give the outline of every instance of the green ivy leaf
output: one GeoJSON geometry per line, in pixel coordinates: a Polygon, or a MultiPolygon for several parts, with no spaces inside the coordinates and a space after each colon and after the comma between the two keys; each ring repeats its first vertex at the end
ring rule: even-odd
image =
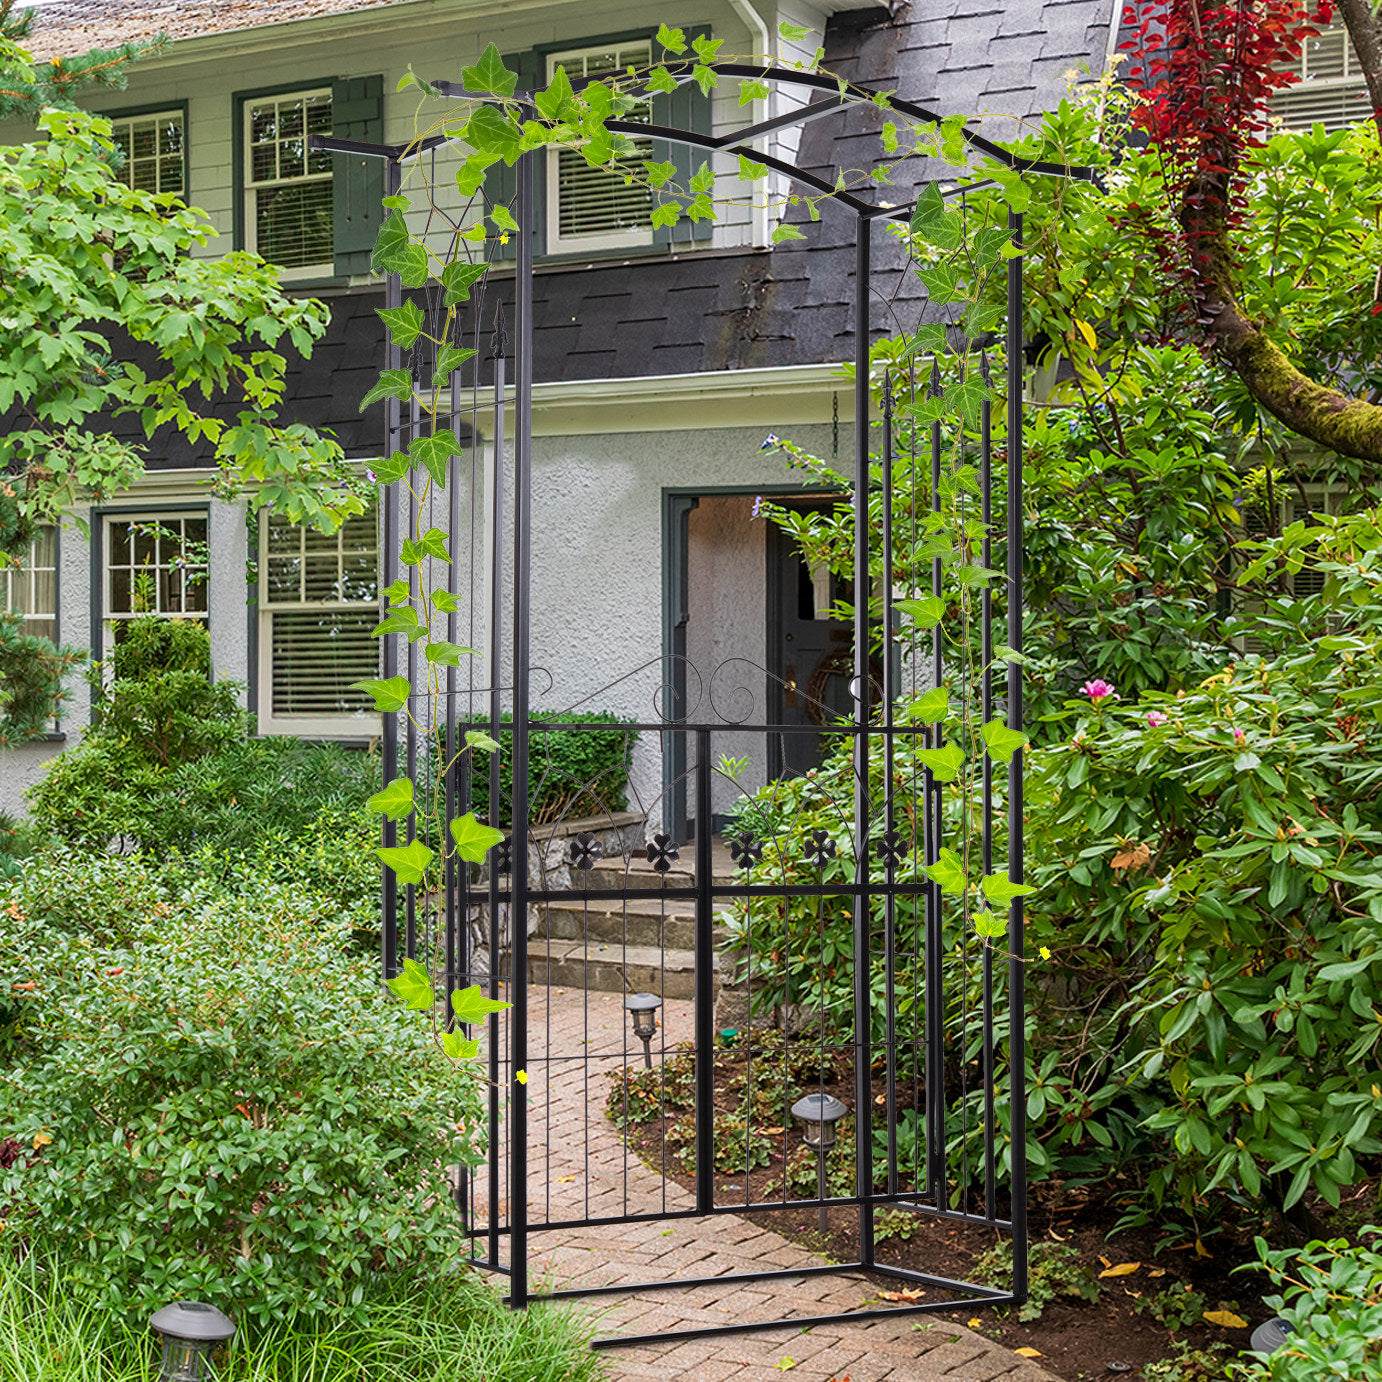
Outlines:
{"type": "Polygon", "coordinates": [[[375,853],[388,868],[395,873],[399,884],[418,884],[424,880],[427,868],[435,853],[420,841],[414,840],[404,847],[375,849],[375,853]]]}
{"type": "Polygon", "coordinates": [[[963,238],[963,222],[959,214],[946,205],[937,183],[927,183],[919,195],[910,219],[909,228],[912,234],[934,246],[943,253],[950,253],[959,247],[963,238]]]}
{"type": "Polygon", "coordinates": [[[468,348],[460,348],[448,345],[442,348],[438,355],[436,367],[432,383],[434,389],[445,387],[449,384],[450,375],[463,364],[477,354],[476,350],[468,348]]]}
{"type": "Polygon", "coordinates": [[[411,686],[406,678],[398,676],[384,680],[375,679],[359,681],[351,684],[349,689],[358,689],[373,697],[375,701],[375,710],[381,712],[396,712],[405,706],[411,693],[411,686]]]}
{"type": "Polygon", "coordinates": [[[1020,665],[1031,665],[1032,659],[1004,644],[1000,644],[993,649],[993,660],[1014,663],[1020,665]]]}
{"type": "Polygon", "coordinates": [[[669,27],[666,23],[662,23],[656,35],[656,41],[662,48],[677,54],[683,53],[686,49],[685,36],[682,29],[669,27]]]}
{"type": "Polygon", "coordinates": [[[477,64],[462,68],[462,84],[469,92],[486,93],[507,97],[514,93],[517,82],[517,74],[510,71],[504,66],[503,60],[495,44],[490,42],[477,64]]]}
{"type": "Polygon", "coordinates": [[[806,38],[811,30],[807,27],[794,25],[784,21],[779,23],[778,30],[779,34],[783,39],[794,42],[800,41],[806,38]]]}
{"type": "Polygon", "coordinates": [[[580,108],[569,79],[563,67],[558,65],[548,87],[544,92],[536,94],[534,100],[538,111],[552,124],[579,120],[580,108]]]}
{"type": "Polygon", "coordinates": [[[403,401],[410,401],[412,397],[412,385],[409,371],[402,369],[390,369],[382,372],[379,380],[369,391],[360,404],[360,411],[363,411],[374,402],[381,398],[390,397],[397,398],[403,401]]]}
{"type": "Polygon", "coordinates": [[[1005,905],[1017,897],[1027,895],[1037,891],[1035,885],[1014,883],[1004,874],[991,874],[984,877],[981,886],[986,897],[993,903],[1000,906],[1005,905]]]}
{"type": "Polygon", "coordinates": [[[431,592],[431,599],[435,608],[442,612],[453,613],[459,611],[459,597],[443,589],[438,589],[431,592]]]}
{"type": "Polygon", "coordinates": [[[1000,304],[974,303],[969,306],[963,319],[962,330],[965,336],[972,339],[981,336],[995,327],[1006,315],[1006,308],[1000,304]]]}
{"type": "Polygon", "coordinates": [[[905,706],[903,712],[907,721],[914,723],[938,723],[945,719],[949,711],[948,694],[945,688],[932,688],[923,695],[905,706]]]}
{"type": "Polygon", "coordinates": [[[481,105],[473,113],[462,131],[462,138],[477,153],[489,157],[491,162],[501,159],[509,166],[513,165],[521,152],[522,131],[516,123],[493,105],[481,105]]]}
{"type": "Polygon", "coordinates": [[[447,534],[439,528],[433,527],[428,529],[418,543],[419,548],[424,556],[449,563],[451,559],[447,547],[447,534]]]}
{"type": "Polygon", "coordinates": [[[1007,573],[998,569],[985,567],[977,565],[962,565],[956,570],[955,578],[961,586],[974,587],[988,586],[994,579],[1003,579],[1007,573]]]}
{"type": "Polygon", "coordinates": [[[406,350],[411,347],[423,330],[424,318],[422,313],[415,302],[409,298],[402,307],[389,309],[375,309],[389,332],[392,343],[400,349],[406,350]]]}
{"type": "Polygon", "coordinates": [[[935,595],[916,598],[893,601],[893,609],[911,619],[918,629],[932,629],[942,620],[945,609],[945,600],[935,595]]]}
{"type": "Polygon", "coordinates": [[[381,226],[372,257],[372,267],[376,272],[398,273],[405,287],[416,288],[424,285],[428,278],[428,260],[424,247],[412,240],[402,212],[394,210],[381,226]]]}
{"type": "Polygon", "coordinates": [[[939,851],[936,863],[925,867],[924,873],[947,893],[962,894],[967,890],[968,884],[961,859],[956,852],[943,846],[939,851]]]}
{"type": "Polygon", "coordinates": [[[979,378],[972,376],[947,384],[942,397],[949,413],[960,417],[966,429],[975,431],[979,427],[982,402],[992,397],[992,391],[983,384],[979,378]]]}
{"type": "Polygon", "coordinates": [[[471,729],[465,732],[465,741],[468,748],[488,752],[496,752],[500,750],[500,744],[483,731],[471,729]]]}
{"type": "Polygon", "coordinates": [[[896,126],[890,121],[884,123],[881,133],[881,138],[885,151],[889,154],[896,153],[899,146],[899,140],[896,126]]]}
{"type": "Polygon", "coordinates": [[[973,913],[972,918],[975,931],[979,936],[989,939],[995,939],[1005,937],[1007,930],[1007,923],[1006,918],[996,918],[992,912],[985,910],[980,910],[973,913]]]}
{"type": "Polygon", "coordinates": [[[771,243],[776,244],[789,240],[806,240],[805,235],[794,225],[783,223],[774,229],[771,236],[771,243]]]}
{"type": "Polygon", "coordinates": [[[658,66],[649,77],[647,89],[651,92],[674,93],[678,88],[678,83],[665,66],[658,66]]]}
{"type": "MultiPolygon", "coordinates": [[[[500,160],[498,155],[471,153],[456,175],[458,189],[462,199],[467,201],[478,193],[485,183],[488,168],[500,160]]],[[[481,228],[481,238],[483,238],[483,228],[481,228]]]]}
{"type": "Polygon", "coordinates": [[[378,792],[369,797],[366,804],[369,811],[375,814],[382,814],[392,821],[402,820],[414,811],[414,785],[410,778],[402,777],[395,779],[378,792]]]}
{"type": "Polygon", "coordinates": [[[655,188],[660,188],[667,184],[675,174],[676,170],[675,164],[669,161],[655,163],[649,162],[644,164],[644,172],[651,186],[655,188]]]}
{"type": "Polygon", "coordinates": [[[918,277],[926,287],[929,300],[934,304],[939,305],[966,300],[968,295],[967,290],[961,281],[958,269],[948,264],[943,264],[930,268],[918,268],[916,272],[918,277]]]}
{"type": "Polygon", "coordinates": [[[442,1034],[443,1049],[448,1056],[454,1059],[473,1059],[478,1055],[481,1043],[479,1039],[468,1039],[458,1032],[447,1032],[442,1034]]]}
{"type": "Polygon", "coordinates": [[[442,272],[441,281],[444,291],[444,306],[448,307],[468,301],[471,286],[485,274],[488,266],[484,263],[472,264],[462,261],[456,261],[446,265],[442,272]]]}
{"type": "Polygon", "coordinates": [[[1010,763],[1015,753],[1020,749],[1025,749],[1030,742],[1029,736],[1024,733],[1010,729],[1000,719],[995,719],[981,726],[980,732],[991,758],[1004,764],[1010,763]]]}
{"type": "Polygon", "coordinates": [[[740,178],[750,182],[758,180],[766,176],[768,170],[766,164],[751,159],[745,154],[741,152],[738,156],[738,165],[740,178]]]}
{"type": "Polygon", "coordinates": [[[519,229],[518,223],[505,205],[499,203],[491,208],[490,219],[499,230],[517,233],[519,229]]]}
{"type": "Polygon", "coordinates": [[[755,100],[767,100],[770,94],[769,89],[766,83],[757,79],[748,79],[740,81],[739,108],[743,107],[755,100]]]}
{"type": "Polygon", "coordinates": [[[938,749],[917,751],[916,757],[928,768],[936,781],[944,783],[953,781],[957,778],[964,759],[964,754],[958,745],[951,744],[938,749]]]}
{"type": "MultiPolygon", "coordinates": [[[[388,612],[383,620],[372,632],[373,637],[383,637],[393,633],[403,633],[412,640],[419,630],[419,617],[416,609],[409,605],[404,605],[388,612]]],[[[405,564],[415,564],[409,561],[405,564]]]]}
{"type": "Polygon", "coordinates": [[[692,70],[692,77],[703,94],[707,96],[718,85],[718,77],[713,68],[698,63],[692,70]]]}
{"type": "Polygon", "coordinates": [[[660,204],[654,208],[650,218],[650,225],[654,228],[675,226],[680,218],[681,210],[680,205],[674,201],[668,201],[660,204]]]}
{"type": "Polygon", "coordinates": [[[432,663],[447,666],[459,666],[462,655],[476,655],[475,649],[440,640],[429,642],[425,650],[426,660],[432,663]]]}
{"type": "Polygon", "coordinates": [[[723,45],[724,40],[711,38],[707,35],[699,35],[692,39],[692,48],[703,63],[710,63],[714,61],[720,49],[723,45]]]}
{"type": "Polygon", "coordinates": [[[430,1008],[436,999],[428,972],[414,960],[405,957],[403,964],[403,973],[388,981],[388,987],[407,1004],[409,1009],[421,1011],[430,1008]]]}
{"type": "Polygon", "coordinates": [[[438,486],[445,486],[448,462],[451,456],[460,454],[461,447],[453,431],[449,429],[440,429],[432,436],[413,439],[409,446],[409,455],[415,466],[425,466],[438,486]]]}
{"type": "Polygon", "coordinates": [[[490,849],[501,842],[504,837],[503,832],[478,822],[472,812],[450,821],[450,829],[455,843],[457,856],[467,862],[479,864],[483,862],[490,849]]]}
{"type": "Polygon", "coordinates": [[[689,189],[693,194],[706,193],[713,191],[715,178],[714,173],[709,162],[702,162],[690,180],[689,189]]]}
{"type": "Polygon", "coordinates": [[[408,580],[400,578],[381,591],[382,598],[391,602],[406,600],[410,598],[410,586],[408,580]]]}
{"type": "Polygon", "coordinates": [[[458,1021],[467,1026],[479,1025],[488,1015],[508,1010],[512,1005],[505,1001],[487,998],[478,984],[452,993],[452,1007],[458,1021]]]}

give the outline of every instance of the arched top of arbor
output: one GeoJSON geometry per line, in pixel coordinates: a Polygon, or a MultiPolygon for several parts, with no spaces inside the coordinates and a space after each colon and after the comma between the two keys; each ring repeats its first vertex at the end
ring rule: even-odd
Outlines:
{"type": "MultiPolygon", "coordinates": [[[[745,155],[843,205],[864,219],[907,220],[915,204],[915,197],[900,204],[870,201],[796,164],[753,148],[750,141],[769,133],[798,126],[855,106],[867,105],[939,127],[947,117],[889,93],[817,73],[738,62],[712,62],[701,65],[721,76],[754,80],[826,93],[826,99],[812,101],[797,110],[714,136],[681,128],[617,119],[606,120],[604,127],[612,133],[653,138],[713,152],[745,155]]],[[[967,145],[1014,172],[1080,180],[1103,186],[1098,168],[1062,164],[1020,157],[966,126],[960,132],[967,145]]],[[[433,134],[405,144],[389,146],[315,135],[309,138],[309,148],[387,158],[395,163],[413,159],[455,141],[455,136],[433,134]]],[[[505,98],[536,111],[534,92],[516,92],[509,98],[471,91],[452,81],[438,80],[427,84],[442,97],[483,103],[505,98]]],[[[681,83],[689,81],[693,60],[668,59],[662,64],[681,83]]],[[[955,196],[975,189],[975,184],[945,190],[944,196],[955,196]]],[[[584,78],[572,84],[573,91],[581,92],[597,78],[584,78]]]]}

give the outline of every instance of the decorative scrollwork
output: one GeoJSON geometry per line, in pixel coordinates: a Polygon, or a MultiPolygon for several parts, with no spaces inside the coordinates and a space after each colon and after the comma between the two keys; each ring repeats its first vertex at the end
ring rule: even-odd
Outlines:
{"type": "Polygon", "coordinates": [[[582,872],[589,872],[603,855],[603,844],[592,834],[583,832],[575,837],[569,845],[569,861],[572,868],[582,872]]]}
{"type": "Polygon", "coordinates": [[[653,869],[660,874],[666,874],[679,859],[679,848],[668,834],[656,833],[646,846],[646,856],[653,869]]]}
{"type": "Polygon", "coordinates": [[[876,844],[875,850],[878,857],[888,869],[896,869],[908,855],[910,848],[909,842],[895,829],[889,829],[876,844]]]}
{"type": "Polygon", "coordinates": [[[763,843],[747,834],[730,838],[728,845],[731,856],[737,867],[747,871],[751,870],[761,859],[763,851],[763,843]]]}
{"type": "Polygon", "coordinates": [[[826,865],[838,852],[836,842],[825,829],[817,829],[808,834],[803,853],[804,860],[818,869],[823,869],[826,865]]]}

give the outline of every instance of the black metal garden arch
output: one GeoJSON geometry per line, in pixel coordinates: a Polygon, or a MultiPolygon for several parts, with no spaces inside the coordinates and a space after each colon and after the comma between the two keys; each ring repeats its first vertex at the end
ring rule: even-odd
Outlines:
{"type": "MultiPolygon", "coordinates": [[[[902,862],[935,863],[941,844],[941,783],[920,774],[915,797],[901,803],[888,780],[880,810],[870,786],[870,746],[881,743],[890,767],[896,744],[941,745],[942,727],[897,722],[898,671],[891,654],[871,665],[868,599],[854,601],[852,721],[827,728],[853,741],[853,799],[842,803],[854,858],[853,880],[760,882],[716,873],[711,817],[717,746],[726,732],[767,737],[803,732],[724,708],[711,675],[690,667],[704,691],[635,725],[600,726],[534,710],[532,573],[544,537],[533,529],[533,155],[516,164],[516,267],[510,323],[495,292],[478,292],[468,337],[480,353],[450,377],[450,422],[468,451],[451,459],[446,492],[451,534],[469,533],[468,614],[450,613],[448,639],[467,642],[464,618],[485,644],[487,677],[449,667],[442,745],[385,716],[382,778],[392,781],[404,756],[410,776],[440,751],[449,763],[468,724],[509,741],[477,781],[464,761],[445,780],[449,817],[473,806],[513,830],[483,872],[449,866],[440,899],[421,898],[383,871],[382,968],[387,981],[408,957],[444,954],[444,994],[476,981],[514,1001],[509,1013],[489,1019],[487,1161],[457,1189],[475,1264],[507,1277],[510,1303],[704,1284],[688,1277],[535,1294],[529,1282],[529,1245],[535,1234],[644,1220],[853,1206],[858,1211],[858,1260],[816,1269],[825,1274],[862,1269],[941,1293],[931,1300],[793,1320],[732,1323],[678,1335],[624,1336],[596,1342],[612,1344],[947,1309],[966,1303],[1022,1303],[1028,1289],[1024,1118],[1013,1119],[1005,1195],[993,1113],[997,1047],[1005,1035],[1015,1108],[1025,1108],[1022,898],[1008,906],[1005,1034],[998,1031],[999,971],[992,948],[983,948],[980,1071],[982,1194],[951,1196],[945,1168],[956,1056],[946,1032],[947,951],[964,941],[946,933],[939,886],[902,862]],[[683,925],[695,958],[689,1058],[694,1069],[694,1204],[647,1213],[607,1197],[593,1210],[589,1180],[554,1205],[550,1183],[533,1206],[528,1069],[579,1070],[589,1089],[590,1049],[555,1050],[532,996],[534,979],[552,989],[555,968],[532,951],[533,919],[563,908],[592,941],[592,909],[622,911],[626,957],[630,918],[653,916],[665,961],[670,924],[683,925]],[[716,910],[791,901],[852,914],[852,1014],[842,1040],[827,1044],[822,1021],[818,1054],[852,1065],[855,1161],[852,1193],[778,1196],[726,1198],[715,1171],[716,910]],[[532,820],[531,800],[554,770],[549,736],[596,731],[653,737],[683,770],[696,795],[691,840],[617,836],[596,883],[597,828],[568,842],[532,820]],[[1013,1279],[1007,1291],[889,1265],[876,1250],[875,1215],[885,1208],[1004,1230],[1012,1242],[1013,1279]],[[899,994],[916,994],[910,1037],[898,1030],[899,994]],[[514,440],[511,474],[503,451],[509,416],[514,440]],[[879,987],[885,1038],[873,1038],[879,987]],[[876,718],[866,687],[881,677],[876,718]],[[881,1096],[884,1110],[876,1146],[873,1109],[881,1096]],[[505,382],[512,355],[512,402],[505,382]]],[[[610,131],[756,158],[853,217],[854,231],[855,569],[869,571],[871,238],[875,222],[908,219],[912,205],[888,205],[752,148],[754,138],[835,114],[877,93],[809,72],[736,63],[709,63],[720,76],[762,80],[818,97],[796,111],[718,136],[611,119],[610,131]]],[[[1022,647],[1022,257],[1008,260],[1006,342],[1006,643],[1022,647]]],[[[985,761],[982,848],[991,859],[996,803],[1006,807],[1009,878],[1022,881],[1022,752],[1016,753],[1001,794],[985,761]]],[[[405,163],[431,155],[448,141],[434,136],[397,147],[315,136],[314,148],[386,160],[386,194],[398,194],[405,163]]],[[[1011,729],[1023,716],[1019,666],[1010,660],[1001,697],[990,679],[993,608],[983,599],[984,716],[1002,701],[1011,729]]],[[[395,484],[388,486],[383,513],[383,580],[413,579],[400,563],[400,522],[418,518],[395,484]]],[[[967,129],[968,144],[1017,172],[1095,180],[1093,171],[1021,159],[967,129]]],[[[884,571],[891,570],[892,416],[881,417],[884,571]]],[[[992,421],[985,402],[978,459],[984,522],[993,522],[992,421]]],[[[420,420],[387,401],[387,455],[406,447],[420,420]]],[[[590,816],[614,816],[593,782],[566,794],[590,816]]],[[[942,683],[940,631],[909,662],[942,683]]],[[[786,1269],[705,1278],[719,1284],[801,1276],[786,1269]]],[[[941,123],[936,113],[890,95],[891,108],[918,121],[941,123]]],[[[940,488],[940,423],[931,438],[932,500],[940,488]]],[[[385,640],[384,677],[400,673],[398,640],[385,640]]],[[[624,676],[660,670],[673,650],[664,648],[624,676]]],[[[882,581],[883,629],[894,630],[891,582],[882,581]]],[[[486,100],[444,80],[431,85],[446,97],[486,100]]],[[[386,307],[404,303],[400,277],[387,276],[386,307]]],[[[739,862],[760,860],[765,842],[742,840],[739,862]]],[[[1022,246],[1023,217],[1008,215],[1014,245],[1022,246]]],[[[385,820],[382,845],[395,846],[399,827],[385,820]]],[[[690,64],[667,63],[681,82],[690,79],[690,64]]],[[[400,349],[389,345],[387,368],[403,366],[400,349]]],[[[773,1039],[789,1054],[791,1032],[773,1039]]]]}

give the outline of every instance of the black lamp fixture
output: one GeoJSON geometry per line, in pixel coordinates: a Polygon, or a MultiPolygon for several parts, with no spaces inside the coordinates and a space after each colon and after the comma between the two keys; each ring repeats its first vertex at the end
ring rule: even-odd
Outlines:
{"type": "Polygon", "coordinates": [[[210,1355],[217,1344],[230,1339],[236,1334],[236,1327],[229,1318],[213,1306],[193,1301],[179,1301],[162,1308],[150,1320],[151,1327],[162,1336],[163,1353],[158,1382],[203,1382],[211,1376],[210,1355]]]}
{"type": "Polygon", "coordinates": [[[803,1126],[803,1142],[807,1147],[815,1150],[817,1157],[818,1198],[821,1202],[819,1210],[819,1228],[822,1235],[827,1231],[826,1208],[824,1202],[826,1195],[825,1161],[827,1152],[837,1141],[837,1123],[848,1111],[848,1106],[831,1095],[818,1093],[805,1096],[793,1105],[790,1112],[803,1126]]]}
{"type": "Polygon", "coordinates": [[[629,996],[624,1000],[624,1007],[630,1014],[634,1035],[642,1041],[644,1048],[645,1067],[651,1069],[651,1042],[656,1030],[656,1011],[661,1005],[661,999],[651,993],[637,993],[629,996]]]}

